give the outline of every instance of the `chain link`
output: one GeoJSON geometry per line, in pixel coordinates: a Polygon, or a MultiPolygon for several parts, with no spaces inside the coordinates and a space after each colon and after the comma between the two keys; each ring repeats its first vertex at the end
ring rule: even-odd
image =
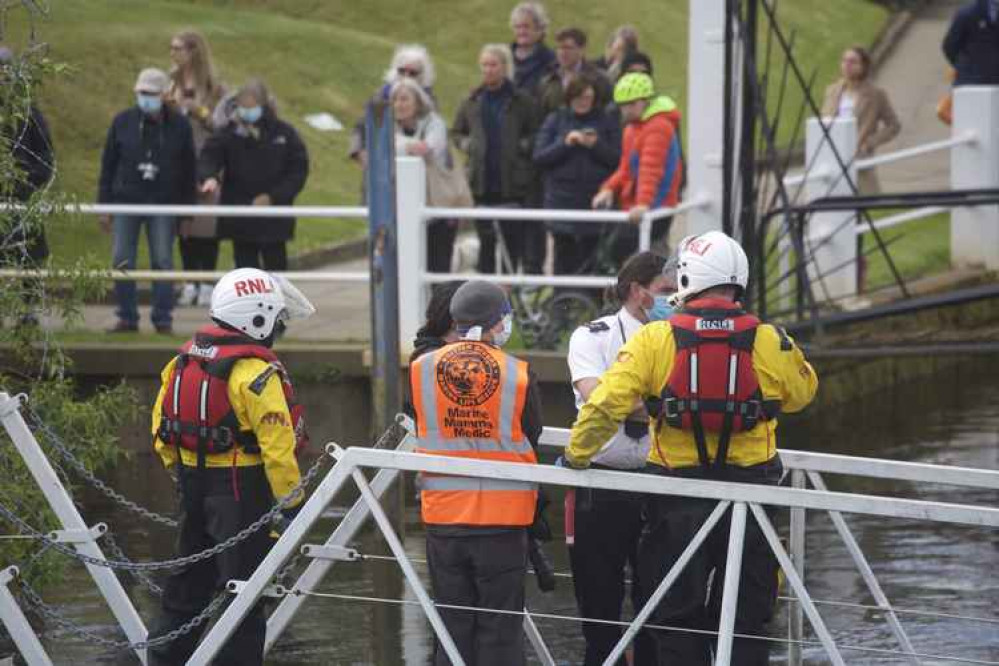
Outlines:
{"type": "Polygon", "coordinates": [[[218,595],[197,615],[173,631],[153,639],[134,643],[126,640],[122,641],[111,640],[81,626],[44,601],[38,593],[23,579],[18,580],[27,606],[44,618],[54,623],[79,638],[91,641],[109,649],[118,650],[126,648],[134,650],[143,650],[156,647],[170,643],[191,632],[209,620],[221,607],[226,600],[227,594],[223,592],[218,595]]]}
{"type": "MultiPolygon", "coordinates": [[[[163,588],[154,582],[148,573],[138,570],[134,570],[129,572],[133,577],[151,593],[157,597],[161,597],[163,593],[163,588]]],[[[124,552],[111,533],[107,532],[104,536],[108,551],[115,560],[133,562],[124,552]]]]}
{"type": "Polygon", "coordinates": [[[45,435],[46,442],[89,484],[116,504],[137,515],[156,523],[175,528],[178,526],[178,521],[174,519],[152,511],[125,497],[116,491],[99,478],[78,458],[52,429],[41,419],[40,415],[31,408],[28,403],[23,401],[24,411],[34,427],[45,435]]]}
{"type": "Polygon", "coordinates": [[[150,562],[134,562],[127,560],[109,560],[88,556],[52,539],[35,529],[0,503],[0,515],[15,525],[23,532],[34,536],[44,544],[61,553],[87,564],[129,571],[151,571],[167,569],[177,569],[203,561],[223,552],[246,540],[262,528],[270,524],[304,488],[308,486],[320,471],[326,458],[322,455],[288,494],[276,503],[273,507],[254,522],[233,536],[208,549],[183,557],[170,560],[150,562]]]}

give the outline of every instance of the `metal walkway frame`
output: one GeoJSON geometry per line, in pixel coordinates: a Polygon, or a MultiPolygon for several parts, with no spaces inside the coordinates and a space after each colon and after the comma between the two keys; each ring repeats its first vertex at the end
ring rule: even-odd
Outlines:
{"type": "MultiPolygon", "coordinates": [[[[784,572],[796,601],[789,610],[790,665],[800,665],[804,620],[806,616],[833,664],[845,663],[804,584],[806,510],[827,512],[869,591],[886,620],[909,663],[922,663],[842,513],[852,513],[999,529],[999,508],[834,492],[826,488],[822,474],[836,474],[999,490],[999,471],[786,450],[780,452],[791,481],[791,488],[661,477],[637,473],[597,470],[577,471],[548,466],[487,462],[413,453],[412,421],[398,418],[407,431],[395,450],[327,446],[327,453],[337,461],[249,581],[229,581],[233,601],[205,636],[189,664],[208,664],[258,598],[265,593],[282,599],[268,619],[265,650],[272,648],[310,593],[314,592],[336,562],[359,559],[349,546],[369,518],[373,518],[441,643],[455,664],[463,663],[436,609],[379,502],[402,472],[426,472],[610,490],[626,487],[639,493],[717,499],[717,507],[646,604],[628,626],[607,664],[616,662],[716,524],[730,511],[729,563],[726,570],[716,664],[728,664],[732,646],[743,541],[748,520],[757,521],[784,572]],[[362,494],[323,544],[303,544],[306,535],[344,486],[353,483],[362,494]],[[272,585],[274,578],[297,551],[312,561],[291,587],[272,585]],[[790,511],[789,550],[784,549],[762,506],[782,507],[790,511]],[[363,470],[378,470],[369,482],[363,470]]],[[[88,528],[19,411],[20,398],[0,393],[0,419],[64,527],[62,533],[81,554],[101,553],[96,543],[100,530],[88,528]]],[[[90,564],[89,572],[131,642],[138,643],[146,639],[144,626],[113,570],[90,564]]],[[[51,663],[32,632],[6,586],[17,573],[13,568],[4,570],[0,588],[0,617],[31,665],[51,663]]],[[[524,610],[524,631],[544,665],[555,663],[528,609],[524,610]]],[[[546,427],[540,445],[558,449],[568,445],[570,430],[546,427]]]]}

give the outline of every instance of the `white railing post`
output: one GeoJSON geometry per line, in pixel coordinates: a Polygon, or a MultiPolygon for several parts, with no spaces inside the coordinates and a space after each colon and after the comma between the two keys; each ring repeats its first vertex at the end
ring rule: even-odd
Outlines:
{"type": "Polygon", "coordinates": [[[687,159],[688,198],[702,197],[710,202],[706,206],[690,210],[686,216],[686,234],[699,234],[722,229],[721,210],[723,143],[724,78],[721,74],[725,68],[725,46],[726,0],[689,0],[689,44],[688,111],[686,118],[688,137],[688,149],[685,154],[687,159]]]}
{"type": "MultiPolygon", "coordinates": [[[[831,212],[812,214],[806,233],[806,252],[810,253],[810,247],[817,248],[808,268],[814,294],[817,300],[855,295],[857,291],[857,279],[854,261],[858,258],[854,212],[831,212]],[[838,266],[844,267],[827,274],[838,266]]],[[[830,196],[849,196],[854,194],[849,182],[857,183],[857,170],[852,164],[857,148],[856,120],[852,118],[840,119],[824,119],[812,118],[807,121],[806,140],[806,164],[832,175],[824,178],[809,179],[806,184],[806,196],[809,201],[830,196]],[[837,155],[843,163],[849,165],[849,181],[842,171],[837,155]],[[827,123],[830,140],[835,144],[835,151],[823,132],[822,122],[827,123]]]]}
{"type": "Polygon", "coordinates": [[[400,347],[406,356],[411,349],[412,343],[421,324],[428,300],[429,291],[421,278],[426,271],[426,235],[427,225],[422,218],[426,202],[426,168],[422,159],[414,157],[396,157],[396,184],[399,281],[399,317],[400,347]]]}
{"type": "MultiPolygon", "coordinates": [[[[88,532],[90,529],[20,413],[20,398],[0,391],[0,421],[63,529],[69,531],[88,532]]],[[[91,563],[85,563],[86,568],[122,629],[130,642],[139,643],[147,639],[148,632],[134,605],[112,569],[91,563]]],[[[72,543],[79,554],[104,561],[104,554],[94,539],[72,543]]],[[[147,663],[146,649],[136,649],[136,655],[143,664],[147,663]]]]}
{"type": "MultiPolygon", "coordinates": [[[[999,188],[999,87],[987,86],[962,86],[954,89],[953,120],[952,130],[955,136],[971,131],[977,135],[978,141],[955,146],[951,153],[951,185],[954,190],[992,188],[999,188]]],[[[999,269],[999,206],[984,206],[972,208],[954,208],[951,214],[951,260],[954,267],[981,266],[990,270],[999,269]]]]}
{"type": "Polygon", "coordinates": [[[8,588],[8,584],[14,580],[18,574],[18,569],[14,565],[0,571],[0,621],[7,631],[24,660],[30,666],[52,666],[52,662],[48,656],[33,629],[19,607],[16,599],[8,588]]]}

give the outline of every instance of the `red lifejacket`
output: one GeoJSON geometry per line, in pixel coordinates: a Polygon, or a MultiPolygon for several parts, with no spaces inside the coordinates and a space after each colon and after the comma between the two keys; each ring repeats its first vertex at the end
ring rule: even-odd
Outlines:
{"type": "Polygon", "coordinates": [[[757,328],[761,322],[755,317],[711,298],[692,302],[691,307],[675,314],[669,320],[676,345],[676,354],[672,371],[661,396],[660,423],[693,433],[702,466],[710,465],[704,432],[719,433],[718,450],[714,463],[718,466],[726,464],[730,433],[751,430],[762,420],[772,419],[779,413],[780,401],[764,401],[752,359],[757,328]]]}
{"type": "Polygon", "coordinates": [[[245,452],[256,453],[260,451],[256,436],[252,431],[240,430],[239,423],[228,396],[228,380],[234,366],[240,359],[258,358],[270,364],[250,385],[250,390],[261,394],[270,376],[280,374],[283,390],[290,412],[296,440],[296,454],[308,444],[303,407],[298,404],[287,372],[270,349],[242,335],[214,326],[207,326],[197,331],[193,339],[185,344],[175,362],[161,408],[161,419],[158,435],[163,442],[204,455],[226,452],[238,443],[245,452]]]}

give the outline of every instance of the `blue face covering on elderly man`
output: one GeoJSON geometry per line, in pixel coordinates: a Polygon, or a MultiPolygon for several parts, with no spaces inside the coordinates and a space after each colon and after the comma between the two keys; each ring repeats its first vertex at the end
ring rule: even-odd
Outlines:
{"type": "Polygon", "coordinates": [[[144,93],[137,93],[136,97],[137,101],[137,106],[145,113],[151,115],[157,113],[161,110],[163,102],[161,96],[159,95],[144,93]]]}
{"type": "Polygon", "coordinates": [[[262,115],[262,109],[259,105],[252,107],[237,107],[237,114],[239,115],[240,119],[249,124],[254,124],[259,121],[262,115]]]}

